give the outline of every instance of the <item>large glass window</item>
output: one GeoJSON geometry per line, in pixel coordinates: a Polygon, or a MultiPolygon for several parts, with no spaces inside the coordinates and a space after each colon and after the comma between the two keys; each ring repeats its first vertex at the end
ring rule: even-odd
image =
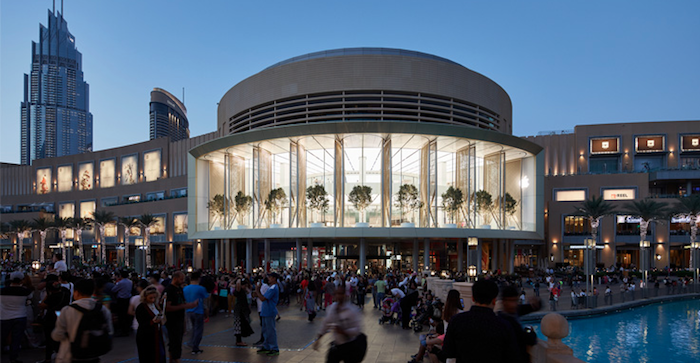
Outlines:
{"type": "Polygon", "coordinates": [[[94,171],[94,162],[87,162],[79,164],[78,173],[78,190],[84,191],[93,189],[94,171]]]}
{"type": "Polygon", "coordinates": [[[156,150],[152,151],[143,153],[144,163],[143,165],[144,169],[144,181],[147,182],[154,181],[160,178],[162,169],[161,166],[161,150],[156,150]]]}
{"type": "Polygon", "coordinates": [[[93,219],[96,205],[95,201],[84,201],[80,203],[80,218],[87,219],[93,219]]]}
{"type": "Polygon", "coordinates": [[[601,158],[597,157],[595,158],[590,158],[589,167],[589,172],[594,173],[614,173],[619,171],[619,157],[601,158]]]}
{"type": "Polygon", "coordinates": [[[36,186],[37,194],[41,195],[42,194],[46,194],[52,191],[52,181],[51,176],[52,172],[51,168],[43,168],[37,169],[36,182],[36,186]]]}
{"type": "Polygon", "coordinates": [[[109,159],[100,161],[100,171],[99,182],[101,188],[107,188],[114,187],[116,183],[115,184],[116,176],[115,178],[116,163],[116,159],[109,159]]]}
{"type": "Polygon", "coordinates": [[[179,214],[174,214],[174,234],[187,234],[188,232],[188,215],[185,213],[181,213],[179,214]]]}
{"type": "Polygon", "coordinates": [[[670,234],[673,235],[687,236],[690,235],[690,217],[672,217],[670,225],[670,234]]]}
{"type": "Polygon", "coordinates": [[[121,176],[120,174],[121,181],[121,185],[129,185],[134,184],[138,182],[138,162],[137,155],[131,155],[127,156],[123,156],[121,159],[121,176]]]}
{"type": "Polygon", "coordinates": [[[585,236],[590,235],[590,224],[587,218],[580,216],[566,216],[564,219],[564,235],[569,236],[585,236]]]}
{"type": "Polygon", "coordinates": [[[634,217],[627,215],[618,215],[616,221],[616,235],[639,235],[640,231],[640,218],[634,217]]]}

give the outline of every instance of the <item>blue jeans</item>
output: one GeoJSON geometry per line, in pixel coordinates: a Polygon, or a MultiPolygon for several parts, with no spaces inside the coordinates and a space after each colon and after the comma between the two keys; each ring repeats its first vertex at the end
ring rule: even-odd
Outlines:
{"type": "Polygon", "coordinates": [[[277,340],[277,335],[275,325],[275,316],[269,317],[265,316],[261,317],[262,321],[262,326],[263,334],[264,338],[263,349],[275,351],[279,351],[277,340]]]}
{"type": "Polygon", "coordinates": [[[192,327],[192,331],[191,338],[189,344],[194,352],[199,350],[199,345],[202,339],[203,333],[203,328],[204,318],[203,314],[200,314],[192,312],[186,312],[187,318],[190,322],[192,327]]]}
{"type": "Polygon", "coordinates": [[[11,342],[9,358],[13,361],[17,359],[18,357],[21,342],[23,337],[27,322],[27,317],[22,317],[24,318],[19,318],[3,320],[0,322],[2,337],[1,335],[0,340],[4,341],[9,334],[11,337],[11,342]]]}
{"type": "Polygon", "coordinates": [[[382,301],[383,301],[385,297],[385,293],[379,293],[379,291],[376,295],[376,302],[375,306],[378,306],[380,309],[382,306],[382,301]]]}

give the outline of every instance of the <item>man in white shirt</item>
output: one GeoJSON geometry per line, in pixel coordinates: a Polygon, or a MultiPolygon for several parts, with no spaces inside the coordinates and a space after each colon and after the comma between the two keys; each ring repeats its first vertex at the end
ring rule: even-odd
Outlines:
{"type": "Polygon", "coordinates": [[[362,316],[358,308],[349,302],[345,293],[345,287],[342,285],[336,289],[334,294],[336,302],[331,305],[327,310],[326,317],[316,340],[312,348],[318,352],[320,338],[328,332],[332,330],[334,340],[328,352],[327,362],[340,362],[341,360],[346,363],[358,363],[362,361],[365,355],[367,347],[366,337],[362,332],[362,316]]]}
{"type": "Polygon", "coordinates": [[[403,299],[405,297],[405,293],[399,288],[392,288],[391,291],[392,295],[393,295],[399,299],[403,299]]]}
{"type": "Polygon", "coordinates": [[[65,272],[68,270],[66,262],[63,259],[61,254],[59,253],[55,253],[52,258],[54,263],[53,268],[50,269],[50,272],[59,275],[63,272],[65,272]]]}

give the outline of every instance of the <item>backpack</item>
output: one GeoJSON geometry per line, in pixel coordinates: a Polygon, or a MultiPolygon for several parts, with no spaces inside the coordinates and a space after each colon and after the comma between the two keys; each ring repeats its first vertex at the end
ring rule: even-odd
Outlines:
{"type": "Polygon", "coordinates": [[[112,338],[109,331],[109,325],[102,311],[102,304],[98,302],[93,310],[87,310],[75,304],[68,305],[79,311],[83,314],[79,324],[75,338],[71,345],[71,351],[73,359],[92,359],[97,358],[109,352],[112,347],[112,338]]]}

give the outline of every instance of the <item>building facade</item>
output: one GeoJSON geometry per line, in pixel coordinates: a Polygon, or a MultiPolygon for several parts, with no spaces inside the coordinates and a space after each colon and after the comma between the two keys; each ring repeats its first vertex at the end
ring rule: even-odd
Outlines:
{"type": "Polygon", "coordinates": [[[92,150],[93,138],[93,120],[89,108],[89,85],[83,80],[82,63],[82,54],[77,50],[75,37],[68,31],[67,24],[60,13],[48,11],[48,27],[40,25],[39,42],[32,42],[32,62],[30,74],[24,74],[24,96],[21,105],[21,164],[28,165],[37,159],[57,157],[87,152],[92,150]]]}
{"type": "MultiPolygon", "coordinates": [[[[640,221],[624,212],[630,202],[650,198],[677,210],[678,198],[700,192],[700,121],[666,121],[654,122],[620,123],[576,126],[574,130],[524,138],[544,147],[545,182],[546,190],[545,196],[546,240],[551,264],[583,266],[583,241],[591,236],[588,220],[576,215],[575,207],[591,196],[601,196],[618,210],[614,215],[603,219],[599,228],[596,260],[600,266],[640,267],[640,221]]],[[[656,268],[688,268],[690,261],[690,221],[684,218],[672,217],[667,220],[652,224],[646,239],[650,243],[649,266],[656,268]]]]}
{"type": "Polygon", "coordinates": [[[154,88],[151,94],[150,111],[149,115],[150,121],[150,139],[152,140],[157,138],[166,137],[172,141],[176,141],[189,138],[190,134],[186,108],[184,104],[172,94],[163,89],[158,88],[154,88]]]}
{"type": "Polygon", "coordinates": [[[467,239],[478,241],[468,265],[486,269],[512,270],[516,251],[529,250],[526,264],[538,264],[543,227],[541,196],[543,192],[542,148],[512,135],[511,101],[506,92],[492,80],[444,58],[406,50],[375,48],[352,48],[313,53],[278,63],[236,84],[219,101],[218,129],[222,137],[192,149],[188,166],[190,238],[200,240],[228,240],[246,247],[246,267],[268,264],[273,266],[301,264],[361,270],[380,270],[398,262],[412,270],[463,270],[467,239]]]}

